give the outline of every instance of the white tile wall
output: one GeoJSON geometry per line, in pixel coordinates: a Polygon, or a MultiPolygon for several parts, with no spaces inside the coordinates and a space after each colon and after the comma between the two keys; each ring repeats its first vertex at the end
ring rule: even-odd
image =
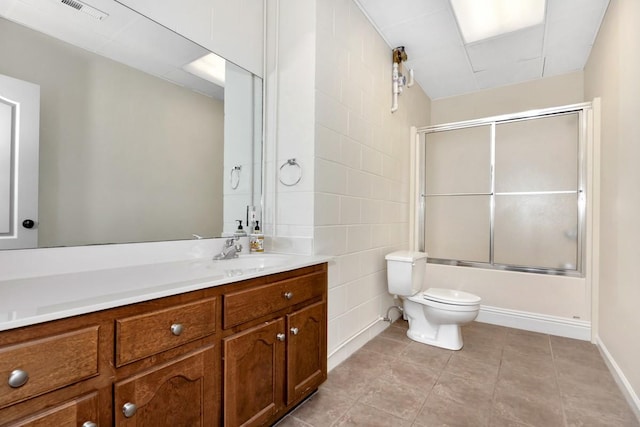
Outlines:
{"type": "Polygon", "coordinates": [[[418,86],[408,89],[400,96],[400,110],[392,115],[390,111],[391,97],[391,48],[385,44],[352,0],[317,0],[315,106],[315,195],[314,252],[335,255],[335,263],[329,298],[329,354],[339,352],[341,360],[375,335],[361,334],[364,328],[374,325],[393,302],[387,292],[385,254],[398,248],[407,248],[409,244],[409,180],[410,126],[423,126],[428,124],[430,101],[418,86]]]}
{"type": "MultiPolygon", "coordinates": [[[[277,105],[277,111],[267,109],[267,160],[277,159],[267,173],[266,217],[273,221],[272,248],[306,248],[305,244],[311,240],[313,253],[335,255],[329,267],[329,341],[330,365],[334,366],[378,333],[385,325],[380,319],[393,302],[387,291],[385,253],[409,246],[409,204],[410,126],[427,126],[430,113],[430,102],[418,84],[401,94],[399,111],[391,114],[391,51],[352,0],[318,0],[311,2],[280,0],[278,21],[279,67],[267,65],[267,105],[277,105]],[[281,189],[274,176],[285,152],[314,164],[305,168],[305,184],[281,189]],[[269,89],[278,86],[275,95],[269,89]]],[[[273,48],[266,58],[276,57],[273,48]]]]}
{"type": "Polygon", "coordinates": [[[336,162],[339,162],[341,155],[341,139],[340,134],[321,125],[317,124],[315,134],[315,155],[320,158],[336,162]]]}

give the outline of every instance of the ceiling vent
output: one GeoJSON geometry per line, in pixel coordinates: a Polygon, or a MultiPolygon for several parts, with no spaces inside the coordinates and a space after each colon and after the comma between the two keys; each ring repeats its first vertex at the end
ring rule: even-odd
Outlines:
{"type": "Polygon", "coordinates": [[[109,15],[89,5],[78,0],[58,0],[59,2],[76,10],[84,13],[98,20],[102,20],[106,19],[109,15]]]}

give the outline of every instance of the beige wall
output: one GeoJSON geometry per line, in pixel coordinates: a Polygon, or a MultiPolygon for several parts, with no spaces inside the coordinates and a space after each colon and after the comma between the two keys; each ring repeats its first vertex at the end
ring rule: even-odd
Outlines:
{"type": "MultiPolygon", "coordinates": [[[[457,267],[442,265],[428,264],[426,280],[429,286],[463,289],[478,295],[483,299],[483,305],[504,309],[521,311],[573,320],[577,319],[587,321],[591,319],[590,291],[587,280],[583,278],[563,277],[457,267]]],[[[434,100],[431,106],[431,124],[439,124],[548,107],[572,104],[584,101],[582,71],[569,74],[512,85],[444,99],[434,100]]]]}
{"type": "Polygon", "coordinates": [[[638,246],[640,242],[640,192],[637,187],[640,182],[640,169],[638,165],[640,154],[640,59],[638,53],[640,49],[640,3],[636,0],[612,0],[585,69],[585,94],[587,98],[601,97],[602,107],[601,158],[600,261],[599,294],[599,336],[602,343],[615,361],[626,379],[634,391],[636,407],[640,409],[640,342],[637,338],[637,332],[640,327],[640,311],[637,305],[640,300],[640,274],[638,268],[638,246]]]}
{"type": "Polygon", "coordinates": [[[583,82],[583,72],[575,72],[568,74],[540,79],[527,82],[480,91],[469,94],[434,100],[432,104],[431,119],[431,124],[440,124],[459,121],[486,117],[535,109],[579,103],[584,101],[583,82]]]}
{"type": "Polygon", "coordinates": [[[39,235],[40,247],[123,242],[186,239],[193,233],[211,236],[221,234],[222,219],[223,102],[193,92],[4,20],[0,20],[0,73],[41,85],[39,235]]]}

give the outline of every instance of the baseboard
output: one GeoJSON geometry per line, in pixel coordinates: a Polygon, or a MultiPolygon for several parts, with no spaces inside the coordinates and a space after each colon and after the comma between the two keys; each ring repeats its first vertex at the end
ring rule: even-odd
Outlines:
{"type": "Polygon", "coordinates": [[[507,309],[482,305],[478,316],[476,320],[479,322],[492,324],[560,336],[588,341],[591,341],[591,322],[587,321],[560,317],[507,309]]]}
{"type": "Polygon", "coordinates": [[[596,336],[595,341],[614,379],[620,388],[631,408],[635,414],[636,418],[640,421],[640,398],[635,391],[621,369],[616,362],[598,335],[596,336]]]}
{"type": "Polygon", "coordinates": [[[390,323],[383,321],[382,317],[380,317],[346,340],[328,355],[328,371],[330,371],[341,363],[363,346],[370,340],[376,336],[390,325],[390,323]]]}
{"type": "MultiPolygon", "coordinates": [[[[479,314],[476,320],[480,322],[543,333],[588,341],[591,341],[591,322],[565,318],[488,306],[481,306],[479,314]]],[[[380,318],[374,321],[342,343],[328,355],[328,370],[330,371],[354,353],[388,326],[390,326],[380,318]]]]}

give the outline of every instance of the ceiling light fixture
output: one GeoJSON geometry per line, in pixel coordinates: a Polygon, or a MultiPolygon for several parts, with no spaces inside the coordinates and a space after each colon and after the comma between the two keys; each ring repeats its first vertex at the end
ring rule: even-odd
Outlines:
{"type": "Polygon", "coordinates": [[[544,21],[546,0],[451,0],[452,7],[465,43],[470,43],[492,37],[540,24],[544,21]]]}
{"type": "Polygon", "coordinates": [[[225,82],[225,78],[226,60],[223,58],[213,53],[209,53],[181,67],[186,71],[192,74],[215,84],[224,88],[225,82]]]}
{"type": "Polygon", "coordinates": [[[400,72],[400,65],[408,59],[404,46],[400,46],[392,49],[392,59],[393,63],[392,67],[392,104],[391,113],[398,111],[398,97],[403,91],[404,86],[411,87],[414,83],[414,74],[413,69],[408,69],[409,79],[407,82],[407,77],[400,72]]]}

